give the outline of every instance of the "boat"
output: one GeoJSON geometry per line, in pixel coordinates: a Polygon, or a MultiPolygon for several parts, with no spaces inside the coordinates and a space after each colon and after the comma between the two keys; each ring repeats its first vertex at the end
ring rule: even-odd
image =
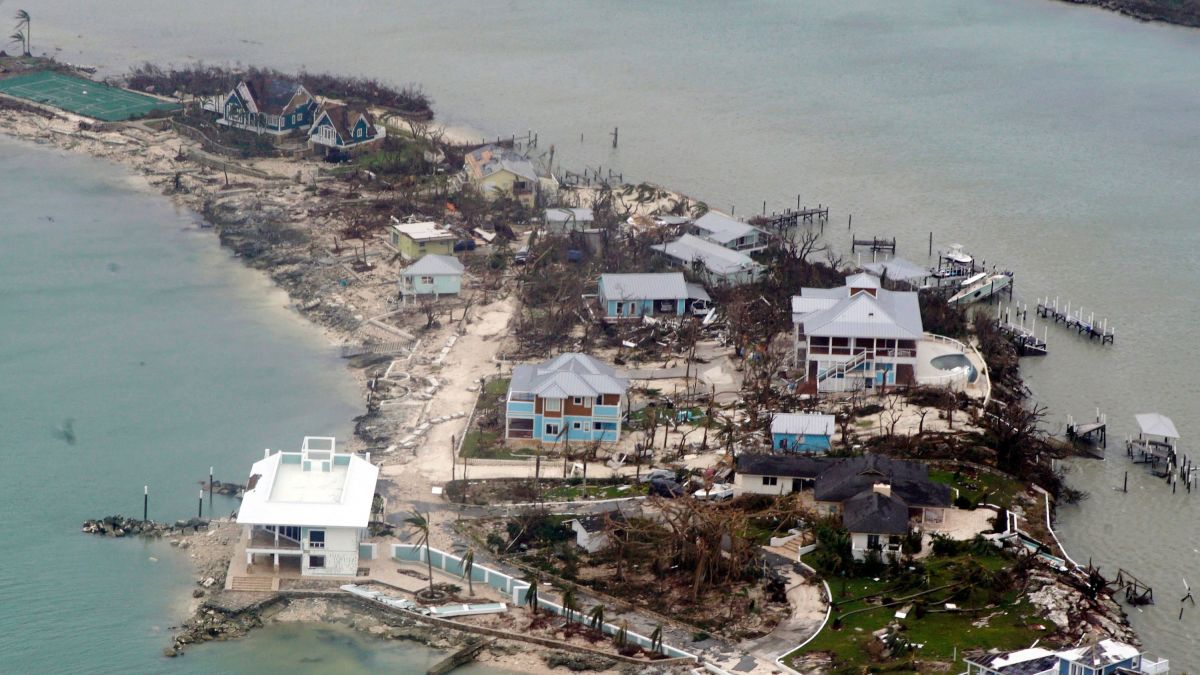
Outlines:
{"type": "Polygon", "coordinates": [[[953,263],[959,265],[968,266],[972,264],[973,258],[963,250],[962,244],[953,244],[947,252],[942,255],[945,259],[949,260],[953,263]]]}
{"type": "Polygon", "coordinates": [[[965,279],[960,286],[960,290],[951,297],[947,303],[953,306],[970,304],[988,298],[1009,287],[1012,281],[1011,275],[1004,273],[993,273],[981,272],[965,279]]]}
{"type": "Polygon", "coordinates": [[[939,267],[931,270],[931,276],[938,279],[942,279],[966,276],[974,272],[974,260],[972,256],[965,252],[961,244],[953,244],[948,251],[939,253],[939,267]]]}

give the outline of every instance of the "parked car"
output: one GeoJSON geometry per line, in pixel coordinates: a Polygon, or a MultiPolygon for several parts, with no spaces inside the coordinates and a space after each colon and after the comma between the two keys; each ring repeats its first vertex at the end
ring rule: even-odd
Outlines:
{"type": "Polygon", "coordinates": [[[656,478],[650,481],[649,488],[649,494],[652,496],[658,496],[670,499],[682,497],[686,494],[683,488],[675,481],[671,479],[661,478],[656,478]]]}
{"type": "Polygon", "coordinates": [[[528,259],[529,252],[527,248],[520,248],[514,255],[514,263],[519,264],[525,264],[528,259]]]}
{"type": "Polygon", "coordinates": [[[693,493],[692,497],[699,500],[716,501],[723,501],[734,498],[734,486],[725,482],[721,484],[714,484],[711,488],[698,490],[693,493]]]}
{"type": "Polygon", "coordinates": [[[468,251],[474,251],[476,248],[476,243],[474,239],[464,239],[455,242],[453,249],[455,252],[468,251]]]}
{"type": "Polygon", "coordinates": [[[674,471],[666,469],[653,469],[641,475],[641,482],[650,482],[656,479],[664,479],[674,481],[676,474],[674,471]]]}

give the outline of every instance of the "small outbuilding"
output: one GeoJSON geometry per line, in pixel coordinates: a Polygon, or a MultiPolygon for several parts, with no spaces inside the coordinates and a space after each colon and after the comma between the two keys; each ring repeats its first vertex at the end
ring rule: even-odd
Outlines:
{"type": "Polygon", "coordinates": [[[458,259],[451,255],[427,254],[401,272],[399,283],[399,290],[402,297],[406,299],[419,296],[432,296],[436,299],[441,296],[459,294],[465,267],[458,259]]]}
{"type": "Polygon", "coordinates": [[[836,419],[833,415],[817,414],[778,413],[773,416],[771,424],[772,447],[776,450],[803,453],[827,453],[831,446],[831,439],[835,429],[836,419]]]}

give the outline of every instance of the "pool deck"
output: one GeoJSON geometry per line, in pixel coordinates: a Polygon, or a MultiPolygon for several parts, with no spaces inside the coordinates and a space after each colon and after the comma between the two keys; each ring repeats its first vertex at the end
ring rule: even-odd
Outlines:
{"type": "Polygon", "coordinates": [[[973,397],[987,399],[990,395],[990,379],[983,359],[974,348],[952,339],[927,333],[925,338],[918,344],[915,374],[919,384],[950,386],[973,397]],[[967,372],[958,373],[941,369],[931,364],[934,358],[953,354],[960,354],[966,356],[978,373],[976,381],[971,383],[967,381],[967,372]]]}

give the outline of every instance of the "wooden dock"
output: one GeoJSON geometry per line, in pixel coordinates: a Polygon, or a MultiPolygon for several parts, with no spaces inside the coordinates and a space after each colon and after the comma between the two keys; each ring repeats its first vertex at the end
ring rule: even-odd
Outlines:
{"type": "Polygon", "coordinates": [[[1036,317],[1029,326],[1024,325],[1028,314],[1027,307],[1023,309],[1019,303],[1008,307],[997,306],[996,324],[1001,333],[1007,337],[1017,350],[1020,356],[1044,356],[1048,354],[1048,331],[1044,326],[1043,335],[1040,339],[1036,334],[1036,317]]]}
{"type": "Polygon", "coordinates": [[[823,224],[828,221],[829,213],[829,207],[820,205],[815,208],[806,208],[788,209],[781,213],[772,212],[769,216],[765,216],[767,226],[780,231],[803,224],[823,224]]]}
{"type": "Polygon", "coordinates": [[[1139,605],[1154,604],[1153,590],[1150,586],[1142,582],[1129,572],[1119,568],[1117,577],[1114,583],[1115,591],[1125,591],[1125,601],[1132,605],[1139,605]]]}
{"type": "Polygon", "coordinates": [[[1107,428],[1106,415],[1102,414],[1097,410],[1095,421],[1077,425],[1072,416],[1068,416],[1067,420],[1066,435],[1072,441],[1096,444],[1106,448],[1106,436],[1107,428]]]}
{"type": "Polygon", "coordinates": [[[852,241],[852,253],[854,253],[859,246],[869,249],[872,253],[885,252],[894,255],[896,252],[896,238],[887,239],[875,237],[868,239],[859,239],[853,236],[852,241]]]}
{"type": "Polygon", "coordinates": [[[1065,309],[1060,309],[1057,297],[1052,304],[1048,298],[1038,300],[1036,308],[1036,315],[1056,324],[1062,323],[1066,328],[1075,330],[1076,334],[1086,336],[1090,340],[1097,339],[1102,344],[1115,344],[1115,327],[1108,326],[1106,319],[1099,323],[1095,322],[1094,313],[1090,313],[1085,319],[1081,307],[1072,312],[1069,302],[1065,309]]]}

